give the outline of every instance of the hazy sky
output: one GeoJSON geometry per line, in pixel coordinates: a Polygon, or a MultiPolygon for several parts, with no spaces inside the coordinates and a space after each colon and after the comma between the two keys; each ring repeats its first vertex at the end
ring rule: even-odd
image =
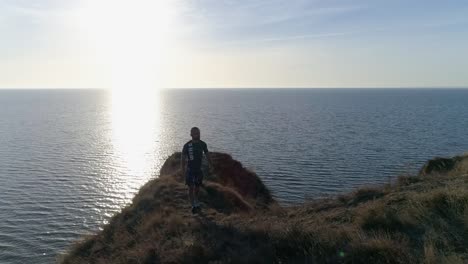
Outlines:
{"type": "Polygon", "coordinates": [[[240,0],[75,0],[71,1],[55,0],[0,0],[0,88],[97,88],[120,87],[128,90],[137,87],[413,87],[438,87],[457,86],[468,87],[468,1],[414,0],[257,0],[246,1],[240,0]]]}

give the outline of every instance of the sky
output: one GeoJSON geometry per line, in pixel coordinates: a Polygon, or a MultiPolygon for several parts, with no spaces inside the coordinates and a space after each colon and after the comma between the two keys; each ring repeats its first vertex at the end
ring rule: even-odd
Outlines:
{"type": "Polygon", "coordinates": [[[0,88],[101,88],[124,89],[195,88],[317,87],[468,87],[468,1],[440,0],[265,0],[80,0],[69,1],[56,0],[0,0],[0,88]]]}

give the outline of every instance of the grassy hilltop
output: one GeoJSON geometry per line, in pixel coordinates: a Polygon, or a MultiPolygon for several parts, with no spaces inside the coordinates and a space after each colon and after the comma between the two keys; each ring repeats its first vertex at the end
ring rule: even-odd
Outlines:
{"type": "Polygon", "coordinates": [[[133,203],[114,216],[101,232],[78,241],[61,259],[62,263],[315,263],[468,263],[468,156],[431,160],[424,166],[419,175],[399,177],[397,182],[390,185],[363,188],[331,198],[310,201],[304,204],[291,207],[281,207],[272,197],[269,191],[255,173],[249,171],[227,154],[213,153],[214,169],[205,179],[205,185],[201,191],[202,213],[194,216],[190,213],[186,191],[179,169],[180,153],[174,153],[165,163],[161,170],[160,177],[147,183],[134,198],[133,203]]]}

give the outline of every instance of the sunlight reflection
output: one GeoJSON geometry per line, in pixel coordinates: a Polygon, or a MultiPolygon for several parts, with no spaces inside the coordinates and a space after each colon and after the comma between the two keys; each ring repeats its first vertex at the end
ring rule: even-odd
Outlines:
{"type": "Polygon", "coordinates": [[[155,166],[155,155],[159,143],[158,139],[160,120],[158,91],[142,90],[137,91],[127,90],[114,90],[112,93],[112,106],[111,110],[112,128],[112,139],[117,159],[118,167],[124,168],[124,173],[138,182],[147,180],[153,174],[155,166]]]}

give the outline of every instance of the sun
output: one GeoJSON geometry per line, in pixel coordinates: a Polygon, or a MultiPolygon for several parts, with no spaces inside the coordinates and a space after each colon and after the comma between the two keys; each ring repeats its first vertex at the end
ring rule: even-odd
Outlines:
{"type": "Polygon", "coordinates": [[[171,33],[176,25],[175,13],[176,5],[175,1],[169,0],[86,0],[80,10],[79,22],[89,41],[96,50],[95,54],[102,63],[108,67],[106,71],[110,77],[112,90],[123,90],[136,92],[144,90],[159,89],[164,83],[165,69],[172,40],[171,33]]]}

